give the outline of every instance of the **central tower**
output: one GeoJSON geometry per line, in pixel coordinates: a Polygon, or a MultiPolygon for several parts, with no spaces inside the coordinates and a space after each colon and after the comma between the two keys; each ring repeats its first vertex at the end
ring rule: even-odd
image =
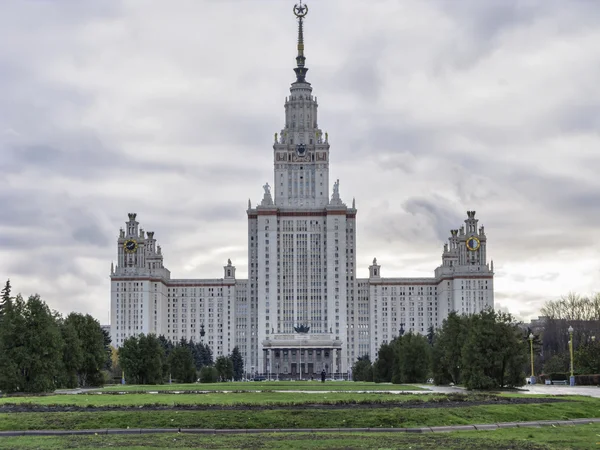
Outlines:
{"type": "Polygon", "coordinates": [[[295,74],[297,80],[290,86],[290,96],[285,99],[285,124],[279,136],[275,134],[274,151],[274,176],[275,204],[279,206],[310,207],[324,207],[329,203],[329,179],[328,175],[329,161],[329,147],[327,133],[323,139],[323,133],[318,127],[318,101],[312,94],[312,87],[306,79],[307,68],[305,67],[303,21],[308,11],[308,6],[300,4],[293,7],[298,20],[298,39],[295,74]]]}
{"type": "Polygon", "coordinates": [[[328,135],[319,129],[317,118],[318,105],[306,76],[304,49],[304,21],[309,8],[301,3],[294,6],[294,13],[298,21],[298,40],[295,72],[296,78],[290,88],[290,96],[285,99],[285,124],[279,135],[275,133],[273,149],[274,164],[273,197],[270,184],[265,183],[263,199],[256,208],[248,207],[249,257],[249,277],[248,296],[251,314],[250,333],[252,337],[250,353],[257,357],[250,362],[257,372],[277,374],[287,378],[301,378],[317,376],[324,370],[329,375],[346,373],[348,360],[349,314],[356,290],[355,269],[355,207],[349,208],[340,199],[338,180],[333,184],[333,194],[329,195],[329,148],[328,135]]]}

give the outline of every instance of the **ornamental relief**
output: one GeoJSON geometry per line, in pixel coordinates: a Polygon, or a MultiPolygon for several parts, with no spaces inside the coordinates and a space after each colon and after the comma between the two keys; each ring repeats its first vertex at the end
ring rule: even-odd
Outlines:
{"type": "Polygon", "coordinates": [[[293,155],[292,157],[292,161],[295,162],[310,162],[310,157],[308,154],[304,156],[293,155]]]}

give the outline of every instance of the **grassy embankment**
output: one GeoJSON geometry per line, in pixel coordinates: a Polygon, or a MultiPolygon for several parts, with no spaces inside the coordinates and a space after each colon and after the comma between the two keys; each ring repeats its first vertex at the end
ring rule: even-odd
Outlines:
{"type": "Polygon", "coordinates": [[[410,448],[414,450],[429,449],[461,450],[467,448],[474,450],[516,449],[529,450],[547,450],[598,449],[600,440],[600,424],[593,424],[574,427],[502,429],[491,431],[441,433],[421,435],[402,433],[305,433],[292,434],[282,433],[236,435],[200,435],[170,434],[90,436],[36,437],[2,438],[0,445],[4,448],[35,449],[43,450],[73,448],[123,448],[134,449],[157,448],[175,448],[182,449],[203,448],[210,449],[223,448],[234,449],[238,448],[301,449],[360,449],[383,448],[410,448]]]}
{"type": "MultiPolygon", "coordinates": [[[[255,383],[262,386],[263,392],[227,392],[164,394],[141,393],[135,391],[158,388],[129,386],[133,392],[122,394],[85,394],[30,397],[10,397],[0,399],[0,405],[17,404],[55,406],[99,407],[118,406],[127,408],[112,411],[36,412],[7,412],[0,414],[0,430],[131,428],[249,428],[253,429],[274,428],[371,428],[436,426],[491,423],[507,421],[557,420],[573,418],[600,417],[600,400],[584,397],[567,397],[565,402],[529,404],[500,404],[472,405],[465,403],[449,408],[444,408],[444,400],[453,399],[442,394],[423,395],[350,392],[313,392],[304,394],[291,392],[272,392],[268,383],[255,383]],[[172,407],[180,405],[202,405],[202,410],[152,410],[151,406],[172,407]],[[411,408],[402,407],[404,402],[424,402],[439,403],[443,407],[411,408]],[[384,404],[376,408],[361,406],[366,402],[384,404]],[[326,409],[320,404],[340,404],[337,409],[326,409]],[[239,406],[235,409],[219,409],[220,406],[239,406]]],[[[482,396],[470,396],[463,399],[469,401],[481,401],[482,396]]],[[[377,385],[365,383],[361,390],[366,390],[377,385]]],[[[311,383],[324,389],[330,388],[327,384],[311,383]]],[[[353,383],[336,383],[340,385],[350,385],[353,383]]]]}

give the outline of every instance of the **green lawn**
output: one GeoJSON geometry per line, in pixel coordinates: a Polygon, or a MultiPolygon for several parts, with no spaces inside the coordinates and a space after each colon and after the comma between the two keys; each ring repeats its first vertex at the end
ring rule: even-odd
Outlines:
{"type": "Polygon", "coordinates": [[[327,393],[319,392],[299,393],[266,391],[268,392],[242,392],[180,393],[182,394],[132,392],[127,394],[99,394],[95,393],[24,397],[8,397],[0,398],[0,404],[24,404],[74,406],[103,406],[180,405],[299,405],[310,403],[346,403],[369,402],[388,402],[395,403],[407,401],[423,401],[445,398],[444,394],[430,394],[426,396],[415,394],[360,393],[336,392],[327,393]]]}
{"type": "MultiPolygon", "coordinates": [[[[170,410],[139,410],[133,409],[115,411],[31,413],[0,413],[0,430],[7,430],[125,428],[203,428],[214,429],[248,428],[252,429],[271,428],[341,428],[410,427],[477,424],[513,421],[554,420],[600,417],[600,400],[582,397],[562,403],[504,405],[498,404],[478,406],[423,408],[382,407],[372,408],[349,405],[340,409],[322,409],[317,406],[305,408],[286,407],[281,409],[244,409],[226,410],[212,409],[184,411],[170,410]]],[[[130,396],[137,397],[143,394],[130,396]]]]}
{"type": "Polygon", "coordinates": [[[38,437],[1,438],[0,445],[4,448],[34,449],[105,448],[124,448],[133,449],[156,448],[174,448],[183,449],[204,448],[208,449],[225,448],[231,449],[244,448],[295,449],[334,449],[409,448],[413,450],[436,449],[461,450],[467,448],[471,450],[521,449],[526,450],[543,450],[598,449],[600,440],[600,423],[590,425],[535,428],[505,429],[490,431],[419,434],[399,433],[272,433],[229,435],[205,435],[169,434],[93,436],[38,437]]]}
{"type": "Polygon", "coordinates": [[[413,391],[428,391],[420,387],[412,385],[399,385],[388,383],[353,382],[335,381],[323,383],[316,381],[265,381],[263,382],[242,382],[175,384],[151,385],[116,385],[103,388],[102,391],[150,391],[183,390],[232,391],[257,391],[280,390],[321,391],[325,390],[330,391],[400,391],[404,390],[413,391]]]}

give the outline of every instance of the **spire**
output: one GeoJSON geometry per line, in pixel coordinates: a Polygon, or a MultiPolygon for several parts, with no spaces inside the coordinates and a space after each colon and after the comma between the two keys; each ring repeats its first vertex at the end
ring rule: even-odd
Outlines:
{"type": "Polygon", "coordinates": [[[297,46],[298,54],[296,58],[297,66],[294,70],[296,74],[297,78],[296,82],[301,83],[306,83],[305,77],[308,70],[305,66],[304,46],[303,33],[303,21],[308,12],[308,6],[302,4],[302,0],[300,0],[299,4],[294,5],[293,10],[295,15],[298,19],[298,44],[297,46]]]}

